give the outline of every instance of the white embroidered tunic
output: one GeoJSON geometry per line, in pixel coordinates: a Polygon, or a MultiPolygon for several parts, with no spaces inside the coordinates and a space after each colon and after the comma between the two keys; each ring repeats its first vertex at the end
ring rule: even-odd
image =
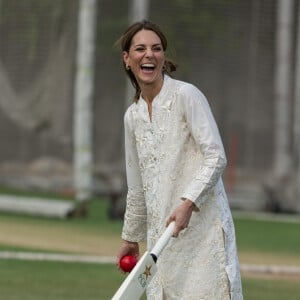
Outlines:
{"type": "Polygon", "coordinates": [[[127,203],[122,234],[122,239],[134,242],[147,241],[147,246],[150,250],[165,228],[166,220],[184,197],[192,200],[199,210],[193,213],[188,228],[180,232],[178,239],[173,237],[157,261],[158,271],[147,289],[147,299],[188,300],[198,299],[217,300],[231,299],[232,300],[243,299],[242,292],[233,221],[221,178],[222,173],[226,165],[226,158],[218,130],[205,96],[193,85],[165,76],[163,87],[152,103],[152,119],[150,120],[147,103],[141,98],[129,107],[124,117],[127,182],[128,186],[127,203]]]}

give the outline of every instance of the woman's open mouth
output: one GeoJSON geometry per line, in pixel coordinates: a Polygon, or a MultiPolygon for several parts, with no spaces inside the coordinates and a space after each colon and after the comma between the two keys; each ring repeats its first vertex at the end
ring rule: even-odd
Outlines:
{"type": "Polygon", "coordinates": [[[154,71],[155,67],[155,65],[153,64],[149,64],[149,63],[147,64],[142,64],[141,66],[141,70],[146,73],[152,73],[154,71]]]}

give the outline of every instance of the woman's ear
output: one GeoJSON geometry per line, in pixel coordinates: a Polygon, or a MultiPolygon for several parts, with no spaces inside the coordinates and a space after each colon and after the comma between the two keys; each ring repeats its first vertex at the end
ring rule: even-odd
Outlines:
{"type": "Polygon", "coordinates": [[[123,60],[125,65],[128,66],[129,56],[127,51],[123,51],[122,55],[123,53],[123,60]]]}

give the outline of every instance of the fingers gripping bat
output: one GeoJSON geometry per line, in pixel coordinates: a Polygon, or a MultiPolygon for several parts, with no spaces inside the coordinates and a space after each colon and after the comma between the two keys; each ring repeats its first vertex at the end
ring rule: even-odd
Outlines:
{"type": "Polygon", "coordinates": [[[146,251],[142,257],[141,257],[136,265],[124,281],[118,290],[113,297],[112,300],[138,300],[143,294],[147,286],[157,271],[156,262],[160,254],[163,250],[169,241],[173,234],[175,222],[171,222],[150,252],[146,251]]]}

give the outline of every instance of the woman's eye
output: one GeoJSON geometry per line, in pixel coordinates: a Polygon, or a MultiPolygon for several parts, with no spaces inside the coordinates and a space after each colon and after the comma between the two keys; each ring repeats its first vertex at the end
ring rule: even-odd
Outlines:
{"type": "Polygon", "coordinates": [[[154,51],[158,52],[162,50],[162,48],[160,47],[154,47],[153,50],[154,51]]]}
{"type": "Polygon", "coordinates": [[[143,49],[145,48],[139,47],[135,49],[135,50],[140,52],[145,50],[143,49]]]}

